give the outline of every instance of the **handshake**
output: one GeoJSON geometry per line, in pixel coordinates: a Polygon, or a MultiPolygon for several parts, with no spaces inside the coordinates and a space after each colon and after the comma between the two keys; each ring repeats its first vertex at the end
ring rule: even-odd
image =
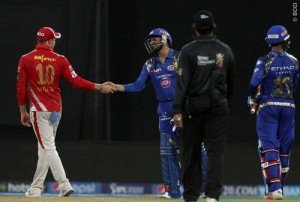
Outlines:
{"type": "Polygon", "coordinates": [[[116,91],[124,91],[124,89],[123,85],[115,84],[112,82],[109,81],[105,82],[101,84],[95,84],[95,90],[100,91],[102,93],[107,94],[111,94],[115,92],[116,91]]]}

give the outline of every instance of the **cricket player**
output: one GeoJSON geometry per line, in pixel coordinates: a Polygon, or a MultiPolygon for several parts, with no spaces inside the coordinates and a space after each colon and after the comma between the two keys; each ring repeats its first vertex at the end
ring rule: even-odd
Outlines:
{"type": "Polygon", "coordinates": [[[260,98],[258,101],[258,107],[256,129],[259,139],[259,150],[261,165],[263,171],[264,181],[266,185],[266,194],[265,199],[283,200],[283,184],[286,176],[289,170],[289,158],[294,140],[295,126],[294,118],[295,112],[294,93],[295,93],[299,77],[299,64],[297,59],[286,51],[290,44],[290,36],[286,28],[280,25],[276,25],[269,28],[265,39],[271,48],[269,53],[259,58],[257,62],[250,82],[249,89],[250,95],[248,99],[248,104],[252,105],[256,92],[260,85],[260,98]]]}
{"type": "Polygon", "coordinates": [[[89,90],[96,90],[105,93],[111,93],[113,87],[106,84],[97,84],[86,80],[78,76],[65,56],[55,53],[53,49],[57,39],[61,38],[61,34],[55,31],[50,27],[41,27],[37,33],[37,44],[34,50],[22,56],[19,61],[17,83],[17,95],[21,118],[22,125],[29,127],[33,127],[38,143],[38,159],[36,171],[30,188],[25,194],[26,197],[40,197],[43,190],[44,182],[50,166],[54,179],[59,183],[60,192],[58,197],[69,197],[74,191],[67,177],[60,158],[57,152],[55,144],[55,137],[62,113],[61,90],[59,86],[60,77],[65,78],[73,87],[89,90]],[[29,101],[30,116],[28,113],[26,107],[28,95],[29,101]]]}
{"type": "MultiPolygon", "coordinates": [[[[171,48],[172,42],[172,37],[167,31],[161,28],[156,28],[151,31],[149,35],[144,38],[144,43],[148,52],[152,57],[144,63],[141,73],[136,81],[132,83],[122,85],[118,84],[114,84],[117,91],[128,92],[139,92],[143,90],[150,79],[152,80],[152,83],[156,93],[156,97],[159,103],[158,106],[157,113],[159,117],[160,143],[160,153],[163,181],[165,189],[165,193],[159,196],[162,198],[181,198],[182,194],[179,188],[180,176],[180,164],[178,159],[179,147],[179,135],[178,130],[174,126],[172,108],[177,73],[176,68],[176,63],[180,54],[171,48]]],[[[206,166],[206,151],[204,147],[202,149],[204,154],[205,168],[206,166]]]]}

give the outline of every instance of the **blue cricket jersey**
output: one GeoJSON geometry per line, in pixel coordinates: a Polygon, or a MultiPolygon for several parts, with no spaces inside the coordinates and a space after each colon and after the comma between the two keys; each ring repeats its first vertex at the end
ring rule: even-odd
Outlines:
{"type": "Polygon", "coordinates": [[[296,89],[299,77],[299,65],[297,59],[291,55],[284,51],[272,51],[267,55],[259,58],[256,64],[253,75],[251,79],[249,89],[251,98],[255,96],[258,86],[261,85],[261,94],[259,99],[259,103],[271,101],[280,101],[284,99],[286,103],[287,102],[293,102],[293,95],[296,89]]]}
{"type": "Polygon", "coordinates": [[[168,113],[166,114],[172,115],[172,103],[174,98],[176,79],[177,73],[175,68],[174,63],[178,58],[178,52],[172,49],[170,50],[164,64],[161,63],[159,57],[156,55],[145,62],[143,66],[142,70],[138,78],[135,82],[128,84],[124,84],[124,92],[138,92],[142,91],[145,87],[150,78],[155,89],[156,97],[159,102],[158,110],[157,111],[159,115],[163,113],[168,113]]]}

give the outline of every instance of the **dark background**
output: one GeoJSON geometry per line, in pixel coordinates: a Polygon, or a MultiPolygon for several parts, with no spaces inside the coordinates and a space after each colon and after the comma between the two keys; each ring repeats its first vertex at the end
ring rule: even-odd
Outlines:
{"type": "MultiPolygon", "coordinates": [[[[121,84],[136,81],[144,62],[149,57],[143,43],[143,39],[153,29],[159,27],[166,29],[173,36],[173,49],[180,50],[182,46],[192,40],[191,29],[194,14],[201,9],[209,10],[214,14],[217,27],[216,35],[231,47],[235,54],[237,66],[237,80],[235,93],[231,105],[230,130],[225,158],[224,183],[257,184],[261,183],[260,169],[257,154],[257,137],[255,131],[255,117],[250,115],[247,105],[248,83],[258,56],[268,53],[269,49],[264,40],[267,31],[270,26],[278,24],[284,25],[290,34],[292,42],[289,52],[299,58],[300,49],[299,22],[293,22],[293,1],[289,0],[246,0],[242,1],[192,0],[73,0],[0,0],[0,31],[1,65],[0,72],[1,90],[0,137],[1,153],[0,180],[32,180],[37,156],[35,138],[32,130],[21,126],[16,94],[16,70],[20,56],[32,50],[36,43],[36,31],[43,26],[50,26],[62,33],[62,38],[57,40],[55,51],[67,57],[79,75],[89,80],[101,83],[108,80],[121,84]]],[[[62,79],[61,83],[63,102],[63,115],[57,136],[57,147],[70,180],[153,182],[161,182],[159,158],[159,143],[158,120],[156,113],[157,102],[151,82],[141,93],[117,93],[109,95],[75,89],[62,79]]],[[[299,150],[298,126],[299,114],[297,109],[296,116],[296,135],[292,158],[290,177],[286,183],[297,184],[300,175],[296,172],[300,165],[297,161],[299,150]]],[[[299,90],[294,98],[299,104],[299,90]]]]}

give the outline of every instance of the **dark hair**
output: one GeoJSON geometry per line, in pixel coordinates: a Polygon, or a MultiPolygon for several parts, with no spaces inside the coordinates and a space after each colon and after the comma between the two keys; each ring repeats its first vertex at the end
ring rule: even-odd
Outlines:
{"type": "Polygon", "coordinates": [[[215,24],[212,25],[214,26],[207,28],[203,29],[199,29],[194,22],[192,25],[192,29],[191,29],[193,37],[196,38],[198,38],[196,32],[197,31],[201,36],[205,36],[209,35],[214,32],[215,32],[216,28],[215,24]]]}

